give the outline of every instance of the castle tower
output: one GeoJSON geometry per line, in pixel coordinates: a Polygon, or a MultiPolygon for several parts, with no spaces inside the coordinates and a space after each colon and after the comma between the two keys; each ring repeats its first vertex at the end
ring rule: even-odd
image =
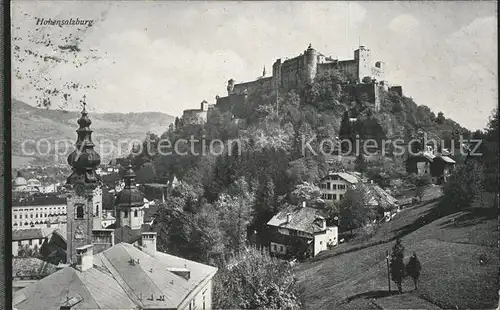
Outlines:
{"type": "Polygon", "coordinates": [[[84,102],[84,107],[81,113],[81,118],[77,121],[80,127],[77,131],[77,140],[75,144],[76,150],[69,155],[67,160],[72,169],[72,173],[67,179],[66,185],[69,191],[67,199],[67,263],[75,263],[77,258],[77,248],[88,245],[92,243],[92,229],[102,229],[101,215],[102,217],[102,184],[95,170],[100,163],[100,156],[94,149],[94,144],[91,138],[92,131],[90,128],[91,122],[86,111],[84,102]]]}
{"type": "Polygon", "coordinates": [[[143,222],[144,202],[144,198],[141,192],[137,188],[135,182],[135,176],[136,176],[130,164],[124,174],[125,186],[123,190],[118,193],[116,201],[116,228],[128,226],[133,230],[137,230],[140,229],[143,222]]]}
{"type": "Polygon", "coordinates": [[[357,64],[357,74],[358,82],[361,82],[365,76],[372,77],[371,55],[371,51],[364,46],[360,46],[359,49],[355,50],[354,55],[354,59],[356,60],[357,64]]]}
{"type": "Polygon", "coordinates": [[[312,83],[313,82],[316,75],[317,70],[318,54],[316,50],[312,48],[311,44],[310,43],[308,48],[305,52],[306,70],[305,75],[306,73],[306,81],[310,83],[312,83]]]}
{"type": "Polygon", "coordinates": [[[232,94],[234,89],[235,83],[236,82],[232,79],[231,79],[229,80],[228,81],[227,88],[228,96],[232,94]]]}
{"type": "Polygon", "coordinates": [[[201,111],[208,111],[208,107],[209,105],[207,101],[205,100],[203,100],[200,105],[201,111]]]}

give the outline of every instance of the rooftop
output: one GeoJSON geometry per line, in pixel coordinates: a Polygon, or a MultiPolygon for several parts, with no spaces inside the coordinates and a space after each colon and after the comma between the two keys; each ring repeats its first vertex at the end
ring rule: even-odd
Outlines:
{"type": "Polygon", "coordinates": [[[274,216],[267,224],[271,226],[290,229],[304,232],[312,234],[316,232],[324,231],[323,230],[320,223],[316,219],[324,217],[321,210],[309,207],[295,206],[289,206],[274,216]],[[290,222],[288,222],[288,215],[290,215],[290,222]]]}
{"type": "Polygon", "coordinates": [[[12,275],[14,278],[19,277],[37,278],[46,276],[51,274],[57,271],[56,266],[52,264],[46,262],[38,258],[22,258],[16,257],[12,259],[12,275]]]}
{"type": "Polygon", "coordinates": [[[176,309],[197,288],[216,273],[217,268],[201,264],[170,255],[157,252],[154,258],[132,245],[124,243],[120,243],[94,256],[94,267],[82,272],[70,267],[66,267],[43,279],[19,291],[15,292],[13,298],[16,309],[57,309],[67,300],[74,297],[82,298],[77,307],[81,309],[126,309],[149,308],[176,309]],[[188,268],[191,274],[189,280],[167,269],[169,268],[188,268]],[[132,264],[131,260],[137,262],[132,264]]]}
{"type": "Polygon", "coordinates": [[[12,241],[18,241],[36,239],[40,239],[45,238],[45,234],[42,228],[30,228],[26,229],[16,229],[12,230],[12,241]]]}

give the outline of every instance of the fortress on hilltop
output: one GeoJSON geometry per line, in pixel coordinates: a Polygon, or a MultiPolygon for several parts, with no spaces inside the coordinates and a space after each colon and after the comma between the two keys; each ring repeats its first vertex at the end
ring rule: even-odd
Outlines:
{"type": "MultiPolygon", "coordinates": [[[[236,105],[245,103],[247,96],[258,90],[265,90],[275,93],[277,97],[286,91],[314,81],[317,75],[333,70],[341,71],[347,77],[347,83],[342,86],[343,90],[355,98],[365,95],[374,106],[375,110],[379,110],[382,99],[381,90],[394,91],[402,95],[402,86],[390,86],[385,78],[385,64],[381,61],[372,61],[371,50],[362,45],[354,51],[353,59],[343,60],[335,59],[318,52],[310,45],[303,53],[291,59],[277,59],[272,66],[272,76],[266,76],[265,66],[261,77],[251,81],[238,83],[230,78],[227,84],[227,96],[222,97],[216,96],[216,108],[223,110],[227,110],[236,105]]],[[[187,122],[191,122],[191,110],[187,110],[183,113],[188,112],[187,122]]]]}

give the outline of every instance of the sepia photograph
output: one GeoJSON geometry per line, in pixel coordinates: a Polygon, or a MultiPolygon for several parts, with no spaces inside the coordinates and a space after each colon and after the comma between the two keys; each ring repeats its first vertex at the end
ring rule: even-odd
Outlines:
{"type": "Polygon", "coordinates": [[[10,27],[5,43],[10,45],[10,96],[5,110],[10,115],[9,144],[4,146],[8,165],[4,174],[7,188],[5,250],[8,294],[5,309],[25,310],[122,309],[166,310],[255,309],[312,309],[498,309],[500,274],[498,196],[499,133],[498,128],[498,17],[497,1],[102,1],[11,0],[10,27]]]}

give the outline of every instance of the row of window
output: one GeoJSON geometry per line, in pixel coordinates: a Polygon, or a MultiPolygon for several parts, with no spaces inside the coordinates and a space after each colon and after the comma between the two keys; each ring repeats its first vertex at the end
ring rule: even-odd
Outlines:
{"type": "Polygon", "coordinates": [[[17,222],[12,225],[14,226],[27,226],[34,227],[36,225],[43,224],[47,224],[50,222],[46,221],[39,221],[41,222],[35,221],[37,222],[32,223],[34,222],[27,223],[29,222],[23,222],[25,223],[20,222],[19,225],[17,222]]]}
{"type": "Polygon", "coordinates": [[[321,183],[320,186],[321,189],[331,189],[335,190],[340,189],[338,190],[343,190],[347,188],[345,184],[333,184],[329,182],[325,183],[321,183]]]}
{"type": "Polygon", "coordinates": [[[49,210],[64,209],[67,207],[63,206],[58,206],[60,207],[54,207],[46,208],[48,207],[42,208],[43,207],[37,208],[27,208],[21,209],[15,208],[14,207],[13,212],[29,211],[38,210],[44,211],[49,210]]]}
{"type": "MultiPolygon", "coordinates": [[[[65,213],[62,213],[58,214],[35,214],[35,218],[39,218],[57,216],[64,216],[67,214],[65,213]]],[[[23,219],[23,215],[21,213],[19,216],[19,219],[23,219]]],[[[16,214],[14,214],[14,219],[16,219],[18,218],[16,214]]],[[[33,214],[30,214],[29,218],[33,218],[33,214]]],[[[28,216],[28,215],[26,215],[25,217],[27,220],[28,216]]]]}
{"type": "Polygon", "coordinates": [[[337,200],[337,201],[342,199],[343,197],[343,195],[341,194],[322,194],[322,199],[329,200],[337,200]]]}
{"type": "MultiPolygon", "coordinates": [[[[33,240],[31,239],[27,241],[29,242],[28,243],[30,246],[33,245],[33,240]]],[[[18,241],[18,247],[21,247],[22,245],[22,241],[18,241]]],[[[39,239],[39,243],[37,243],[41,245],[43,243],[43,239],[39,239]]]]}
{"type": "MultiPolygon", "coordinates": [[[[138,210],[134,210],[134,217],[138,217],[138,210]]],[[[128,218],[128,211],[124,211],[124,218],[128,218]]]]}

